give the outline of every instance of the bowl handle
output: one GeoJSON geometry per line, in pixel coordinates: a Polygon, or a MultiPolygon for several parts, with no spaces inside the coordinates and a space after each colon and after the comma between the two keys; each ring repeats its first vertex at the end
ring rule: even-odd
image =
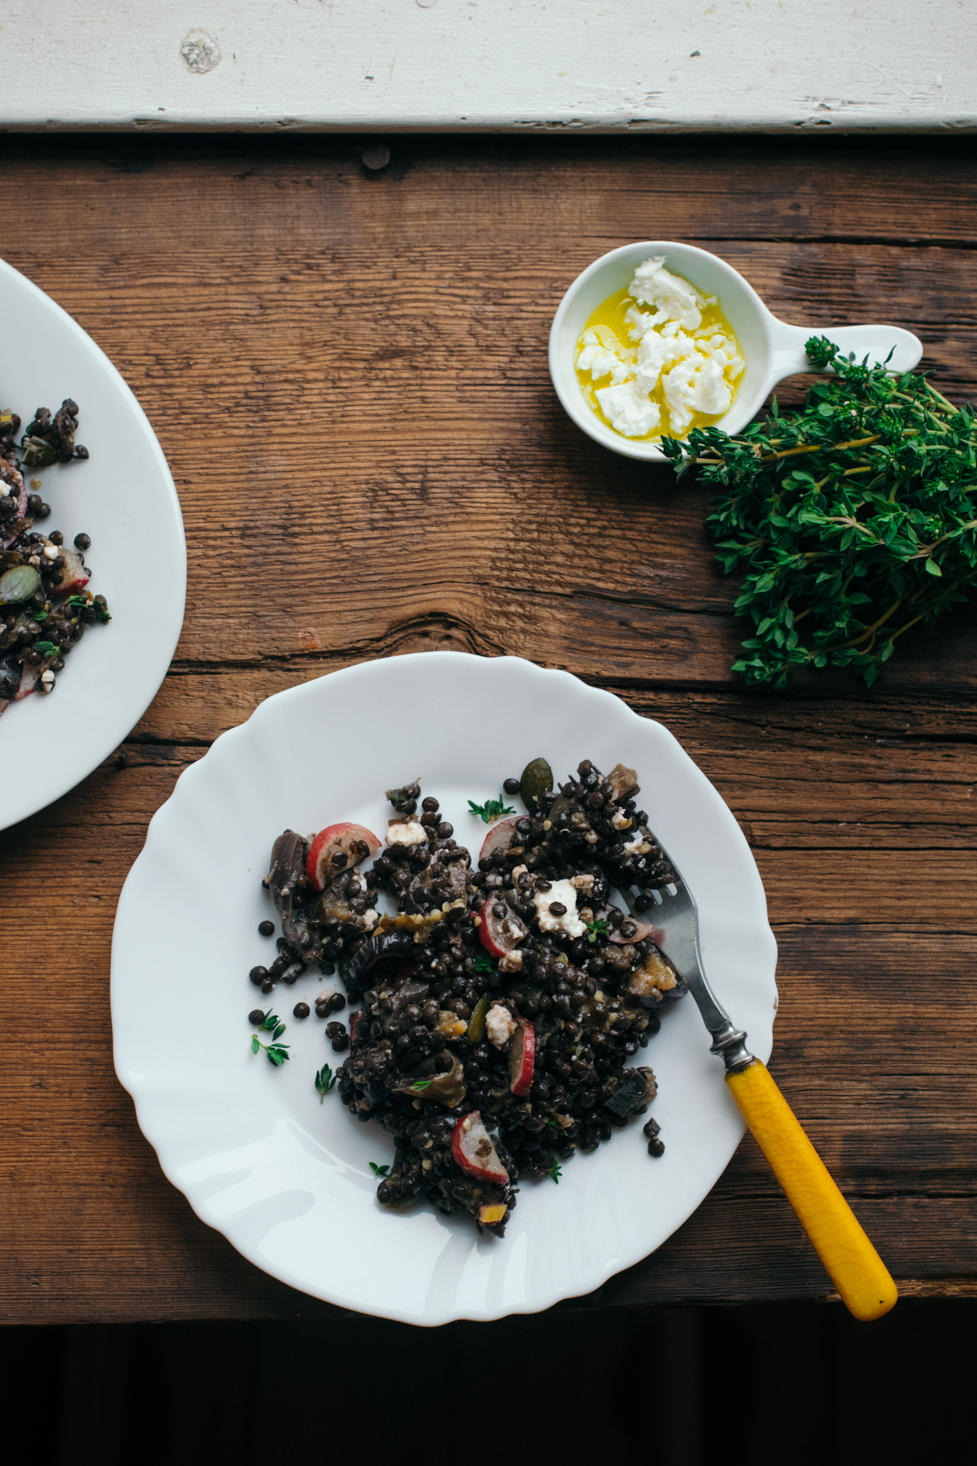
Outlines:
{"type": "Polygon", "coordinates": [[[821,331],[791,325],[771,317],[769,324],[771,344],[770,381],[771,385],[795,373],[810,373],[813,369],[806,355],[805,342],[813,335],[823,335],[847,355],[852,353],[859,363],[867,356],[870,365],[888,360],[889,367],[896,372],[912,371],[918,364],[923,352],[922,344],[916,336],[902,328],[877,324],[837,327],[821,331]]]}

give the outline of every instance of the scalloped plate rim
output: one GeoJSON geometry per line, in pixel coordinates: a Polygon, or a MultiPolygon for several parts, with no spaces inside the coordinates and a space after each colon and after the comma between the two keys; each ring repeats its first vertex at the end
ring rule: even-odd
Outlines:
{"type": "MultiPolygon", "coordinates": [[[[697,1200],[648,1251],[595,1269],[545,1298],[493,1311],[482,1308],[448,1307],[429,1317],[391,1301],[379,1309],[342,1287],[315,1285],[304,1272],[279,1264],[271,1268],[266,1257],[234,1233],[234,1217],[218,1217],[201,1191],[179,1174],[179,1165],[168,1153],[173,1147],[157,1105],[159,1098],[128,1072],[122,1026],[117,1020],[117,996],[124,979],[119,969],[122,931],[129,920],[136,874],[179,820],[182,802],[190,798],[196,785],[220,762],[225,751],[247,740],[249,732],[261,727],[284,706],[315,694],[325,684],[371,676],[386,665],[416,663],[482,662],[493,668],[527,668],[551,684],[558,683],[597,705],[610,700],[636,724],[652,725],[677,748],[736,831],[743,855],[755,878],[753,894],[759,905],[744,917],[747,928],[759,918],[763,929],[752,934],[766,950],[762,954],[769,969],[769,987],[776,1009],[776,942],[768,923],[762,882],[745,838],[723,799],[666,726],[636,712],[614,694],[591,686],[562,669],[544,668],[518,657],[482,658],[454,651],[408,654],[392,658],[366,659],[275,693],[262,701],[245,721],[220,734],[207,752],[180,774],[172,793],[151,819],[143,848],[131,869],[119,898],[112,944],[112,999],[115,1067],[120,1082],[132,1097],[140,1129],[155,1151],[165,1177],[185,1196],[198,1219],[221,1234],[252,1264],[295,1289],[340,1307],[427,1327],[459,1319],[487,1320],[519,1313],[538,1312],[565,1298],[585,1295],[656,1249],[695,1211],[712,1188],[736,1148],[736,1144],[697,1200]]],[[[771,1044],[762,1036],[751,1044],[758,1057],[768,1058],[771,1044]]],[[[746,1127],[739,1123],[740,1137],[746,1127]]]]}

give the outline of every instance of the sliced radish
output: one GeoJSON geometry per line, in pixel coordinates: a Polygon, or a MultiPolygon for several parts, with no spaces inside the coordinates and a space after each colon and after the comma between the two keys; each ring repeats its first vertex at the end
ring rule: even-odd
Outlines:
{"type": "Polygon", "coordinates": [[[518,1097],[523,1097],[529,1092],[533,1077],[535,1057],[535,1034],[533,1024],[520,1016],[516,1021],[517,1027],[511,1043],[508,1060],[511,1083],[511,1092],[518,1097]]]}
{"type": "Polygon", "coordinates": [[[516,821],[522,816],[515,816],[500,821],[489,830],[484,840],[479,853],[479,859],[485,859],[503,852],[514,842],[516,821]]]}
{"type": "Polygon", "coordinates": [[[307,859],[306,873],[314,888],[321,891],[343,870],[350,869],[380,849],[380,840],[362,825],[346,822],[327,826],[312,840],[307,859]],[[337,856],[345,857],[337,861],[337,856]]]}
{"type": "Polygon", "coordinates": [[[58,554],[64,558],[65,563],[60,573],[61,578],[56,587],[56,593],[60,595],[74,593],[84,588],[89,583],[90,575],[83,562],[82,556],[75,551],[61,546],[58,554]]]}
{"type": "Polygon", "coordinates": [[[482,1120],[480,1111],[476,1110],[458,1118],[452,1136],[452,1154],[455,1161],[466,1174],[479,1179],[504,1185],[508,1183],[509,1177],[499,1157],[494,1144],[482,1120]]]}
{"type": "Polygon", "coordinates": [[[479,934],[482,944],[491,956],[500,957],[513,950],[528,934],[528,928],[518,915],[506,906],[505,913],[500,917],[495,915],[494,907],[497,897],[491,897],[481,904],[479,911],[480,921],[479,934]]]}
{"type": "Polygon", "coordinates": [[[608,940],[613,943],[621,945],[634,944],[650,938],[654,939],[656,929],[652,923],[642,920],[635,916],[626,917],[622,925],[626,924],[629,920],[638,929],[629,936],[622,935],[621,926],[608,932],[608,940]]]}

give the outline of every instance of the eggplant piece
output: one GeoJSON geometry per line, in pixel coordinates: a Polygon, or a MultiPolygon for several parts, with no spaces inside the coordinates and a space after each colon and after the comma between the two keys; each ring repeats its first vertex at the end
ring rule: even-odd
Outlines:
{"type": "Polygon", "coordinates": [[[3,549],[9,547],[30,522],[26,517],[28,502],[28,494],[26,485],[22,475],[13,463],[6,459],[0,457],[0,476],[8,489],[8,496],[14,499],[16,504],[16,518],[8,522],[3,531],[2,542],[3,549]]]}
{"type": "Polygon", "coordinates": [[[420,1080],[404,1078],[394,1087],[395,1092],[403,1093],[415,1098],[426,1100],[436,1100],[453,1110],[464,1100],[467,1090],[464,1075],[464,1066],[455,1054],[450,1054],[451,1068],[437,1075],[431,1080],[424,1079],[420,1080]]]}
{"type": "Polygon", "coordinates": [[[11,654],[0,659],[0,712],[4,709],[7,703],[15,699],[21,677],[21,666],[15,655],[11,654]]]}
{"type": "Polygon", "coordinates": [[[633,1115],[644,1111],[657,1092],[657,1085],[653,1071],[649,1068],[643,1067],[628,1071],[624,1080],[612,1096],[604,1102],[602,1108],[617,1122],[624,1122],[633,1115]]]}
{"type": "Polygon", "coordinates": [[[347,986],[363,987],[365,977],[380,960],[390,957],[412,958],[418,954],[413,937],[408,930],[381,931],[370,937],[357,948],[341,966],[341,973],[347,986]]]}
{"type": "MultiPolygon", "coordinates": [[[[13,626],[9,628],[0,621],[0,653],[6,652],[9,648],[19,646],[20,642],[19,634],[31,618],[28,612],[22,611],[16,613],[16,619],[13,626]]],[[[18,669],[18,683],[20,674],[18,669]]]]}
{"type": "Polygon", "coordinates": [[[612,795],[614,802],[620,802],[624,800],[630,795],[638,792],[638,783],[636,771],[618,762],[607,777],[612,789],[612,795]]]}
{"type": "Polygon", "coordinates": [[[283,935],[293,949],[302,953],[306,960],[313,960],[319,944],[316,940],[317,933],[311,930],[307,914],[301,907],[301,897],[306,885],[305,867],[306,845],[304,839],[293,831],[287,830],[274,842],[270,869],[263,883],[270,892],[280,919],[283,935]]]}

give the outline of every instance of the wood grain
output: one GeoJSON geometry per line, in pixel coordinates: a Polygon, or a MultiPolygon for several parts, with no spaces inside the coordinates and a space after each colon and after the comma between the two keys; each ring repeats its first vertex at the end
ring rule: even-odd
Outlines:
{"type": "MultiPolygon", "coordinates": [[[[273,692],[365,658],[444,648],[525,655],[607,688],[674,731],[742,821],[763,876],[781,953],[774,1073],[887,1261],[915,1294],[970,1292],[976,1281],[977,1087],[970,1058],[977,923],[973,876],[977,774],[977,618],[970,608],[942,633],[911,638],[870,693],[845,673],[808,678],[786,696],[745,692],[728,673],[742,631],[703,532],[704,494],[589,444],[560,413],[545,375],[545,330],[565,285],[596,253],[632,237],[701,241],[736,263],[783,318],[813,325],[889,319],[921,334],[937,384],[958,400],[977,390],[977,236],[972,148],[962,144],[641,142],[503,143],[404,140],[381,176],[360,169],[352,145],[328,140],[20,141],[0,162],[6,197],[31,202],[0,219],[0,251],[76,316],[129,378],[159,434],[181,492],[191,561],[187,622],[169,678],[124,750],[58,803],[0,837],[2,956],[8,1012],[30,1022],[31,1042],[4,1052],[0,1317],[13,1321],[314,1316],[328,1310],[260,1274],[200,1222],[164,1179],[113,1073],[107,999],[111,928],[118,893],[151,818],[183,769],[273,692]]],[[[746,1141],[705,1205],[660,1251],[577,1306],[827,1296],[829,1284],[753,1143],[746,1141]]]]}

